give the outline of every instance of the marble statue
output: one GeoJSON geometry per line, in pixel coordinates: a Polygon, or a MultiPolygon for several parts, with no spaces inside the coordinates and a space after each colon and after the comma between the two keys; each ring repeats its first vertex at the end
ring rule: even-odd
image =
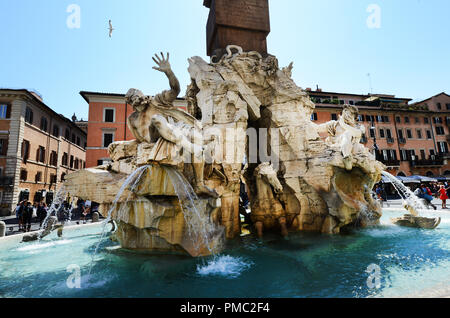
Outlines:
{"type": "Polygon", "coordinates": [[[194,189],[197,194],[205,194],[217,197],[216,193],[205,186],[203,178],[204,172],[203,142],[203,137],[201,133],[201,124],[198,123],[195,118],[173,106],[173,102],[177,97],[180,91],[180,87],[179,82],[172,70],[169,61],[169,52],[166,59],[161,52],[161,59],[157,54],[153,59],[158,66],[153,68],[164,73],[168,77],[171,89],[158,94],[154,97],[146,96],[140,91],[136,89],[130,89],[126,95],[127,103],[131,105],[135,111],[129,117],[127,123],[130,130],[139,143],[157,144],[156,148],[162,153],[156,153],[153,159],[157,161],[173,154],[173,147],[180,146],[186,153],[193,155],[192,163],[195,174],[195,184],[194,189]],[[200,145],[190,141],[198,141],[200,145]]]}
{"type": "Polygon", "coordinates": [[[342,114],[337,121],[332,121],[318,126],[318,132],[327,132],[330,137],[328,141],[333,144],[338,144],[341,150],[345,167],[348,170],[352,170],[353,166],[353,156],[359,153],[364,153],[367,149],[360,142],[361,138],[367,132],[364,126],[357,123],[359,113],[357,107],[350,105],[345,105],[342,114]]]}
{"type": "Polygon", "coordinates": [[[277,58],[272,55],[263,56],[257,52],[246,52],[238,46],[230,45],[221,59],[208,62],[199,57],[188,58],[190,80],[185,97],[188,103],[188,113],[174,107],[173,103],[180,91],[180,85],[169,64],[169,55],[155,56],[156,70],[165,73],[172,88],[153,97],[145,95],[137,89],[132,89],[126,94],[127,101],[135,110],[128,120],[128,126],[137,140],[115,142],[108,147],[112,162],[105,165],[76,172],[66,176],[65,187],[74,196],[100,203],[99,213],[117,222],[115,238],[123,248],[141,251],[188,254],[194,257],[209,255],[222,248],[222,238],[231,239],[241,236],[240,206],[241,182],[248,186],[251,211],[250,221],[254,233],[260,236],[269,231],[275,231],[286,237],[289,232],[307,231],[339,235],[346,227],[367,226],[378,223],[381,216],[381,206],[372,198],[371,189],[381,178],[381,172],[386,168],[359,142],[364,131],[357,121],[358,108],[346,105],[339,119],[322,125],[314,124],[310,118],[316,107],[305,91],[295,84],[292,78],[293,64],[280,69],[277,58]]]}

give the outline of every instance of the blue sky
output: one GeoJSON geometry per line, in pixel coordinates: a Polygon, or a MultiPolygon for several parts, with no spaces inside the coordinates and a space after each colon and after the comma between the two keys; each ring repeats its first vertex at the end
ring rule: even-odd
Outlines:
{"type": "MultiPolygon", "coordinates": [[[[155,52],[171,52],[171,64],[182,85],[182,96],[189,81],[187,57],[198,55],[206,59],[205,28],[209,9],[202,7],[203,0],[30,0],[0,0],[0,36],[3,46],[0,52],[0,88],[24,88],[37,90],[43,97],[46,104],[69,118],[75,112],[79,118],[87,119],[88,106],[78,93],[82,90],[123,93],[132,87],[139,88],[147,94],[154,94],[169,87],[163,74],[152,70],[153,62],[150,58],[155,52]],[[70,4],[77,4],[81,10],[80,29],[68,29],[66,21],[70,14],[65,11],[70,4]],[[108,19],[112,19],[115,29],[112,39],[108,37],[108,19]]],[[[373,93],[384,93],[421,100],[444,91],[450,94],[450,0],[270,0],[271,31],[268,40],[269,52],[277,56],[282,66],[294,62],[293,79],[303,88],[320,86],[323,90],[354,93],[370,93],[370,87],[367,73],[371,74],[373,93]],[[371,13],[366,11],[370,4],[376,4],[381,10],[380,28],[369,28],[366,22],[371,13]]]]}

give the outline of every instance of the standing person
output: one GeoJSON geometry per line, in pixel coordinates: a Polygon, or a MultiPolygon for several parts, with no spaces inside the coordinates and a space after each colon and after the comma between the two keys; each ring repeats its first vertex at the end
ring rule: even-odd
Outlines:
{"type": "Polygon", "coordinates": [[[23,215],[24,205],[25,201],[22,201],[17,205],[16,210],[16,217],[18,221],[19,229],[19,231],[21,231],[23,227],[23,215]]]}
{"type": "Polygon", "coordinates": [[[428,206],[434,207],[432,208],[435,210],[437,210],[437,208],[436,206],[432,204],[433,197],[430,189],[424,184],[422,184],[421,187],[422,194],[422,198],[425,200],[425,204],[428,206]]]}
{"type": "Polygon", "coordinates": [[[47,204],[43,202],[39,205],[37,213],[39,222],[40,223],[39,228],[41,228],[43,223],[43,222],[47,216],[47,213],[48,209],[46,205],[47,204]]]}
{"type": "Polygon", "coordinates": [[[440,198],[442,201],[442,209],[447,209],[446,204],[446,200],[450,199],[449,198],[447,194],[447,190],[444,185],[441,185],[439,192],[440,196],[440,198]]]}
{"type": "Polygon", "coordinates": [[[28,201],[23,211],[23,224],[25,232],[30,232],[31,230],[31,223],[33,212],[33,205],[28,201]]]}

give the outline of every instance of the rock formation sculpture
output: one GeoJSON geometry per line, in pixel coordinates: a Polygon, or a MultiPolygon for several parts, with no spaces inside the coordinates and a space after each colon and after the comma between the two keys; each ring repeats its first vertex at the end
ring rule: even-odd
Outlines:
{"type": "Polygon", "coordinates": [[[181,252],[196,256],[207,255],[222,248],[222,235],[229,239],[240,236],[239,197],[243,177],[249,187],[253,221],[259,235],[266,231],[274,229],[286,236],[289,231],[311,231],[336,234],[347,226],[376,224],[382,210],[372,198],[370,191],[381,178],[381,171],[385,168],[359,141],[363,131],[356,122],[357,108],[346,106],[339,120],[318,126],[310,120],[315,108],[307,93],[295,84],[291,77],[293,64],[280,70],[276,57],[269,55],[263,58],[258,52],[245,52],[238,46],[228,46],[226,54],[218,61],[209,63],[198,57],[190,58],[188,70],[192,80],[186,92],[189,114],[173,107],[172,103],[179,93],[179,84],[170,67],[169,55],[153,58],[158,65],[155,69],[164,73],[169,79],[171,89],[152,98],[133,88],[127,93],[127,101],[135,110],[127,122],[136,139],[130,142],[116,142],[109,147],[112,163],[68,175],[65,186],[72,195],[100,203],[100,211],[105,217],[109,216],[117,222],[116,238],[125,249],[170,252],[181,252]],[[320,137],[322,132],[329,134],[326,139],[320,137]]]}

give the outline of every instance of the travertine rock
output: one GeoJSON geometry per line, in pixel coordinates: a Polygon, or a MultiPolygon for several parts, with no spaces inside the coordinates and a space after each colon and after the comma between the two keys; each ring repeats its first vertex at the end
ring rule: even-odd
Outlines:
{"type": "Polygon", "coordinates": [[[402,217],[398,218],[393,218],[391,219],[392,223],[401,226],[417,228],[430,229],[434,229],[438,227],[441,221],[441,217],[433,218],[429,218],[413,216],[408,214],[402,217]]]}
{"type": "Polygon", "coordinates": [[[167,75],[172,89],[154,96],[145,96],[140,90],[130,89],[126,96],[135,111],[128,119],[128,126],[137,140],[130,142],[117,142],[108,147],[113,162],[107,165],[74,173],[67,177],[66,186],[71,195],[101,203],[100,211],[105,217],[109,216],[119,224],[115,236],[124,248],[135,250],[186,253],[192,256],[208,255],[222,248],[222,236],[231,239],[241,235],[240,214],[240,181],[245,179],[248,186],[252,212],[251,218],[260,236],[267,230],[278,230],[285,237],[289,231],[308,231],[337,234],[347,226],[376,224],[381,216],[381,208],[373,201],[370,191],[381,178],[381,171],[385,168],[359,141],[363,131],[355,119],[359,110],[347,105],[339,119],[319,126],[310,121],[315,106],[304,91],[291,80],[292,64],[280,70],[276,57],[270,55],[263,58],[258,52],[243,52],[240,47],[230,46],[218,63],[208,63],[199,57],[189,59],[189,71],[192,81],[186,93],[190,115],[172,106],[179,92],[179,83],[172,71],[167,57],[156,57],[157,69],[167,75]],[[325,140],[320,137],[324,134],[329,134],[325,140]]]}

